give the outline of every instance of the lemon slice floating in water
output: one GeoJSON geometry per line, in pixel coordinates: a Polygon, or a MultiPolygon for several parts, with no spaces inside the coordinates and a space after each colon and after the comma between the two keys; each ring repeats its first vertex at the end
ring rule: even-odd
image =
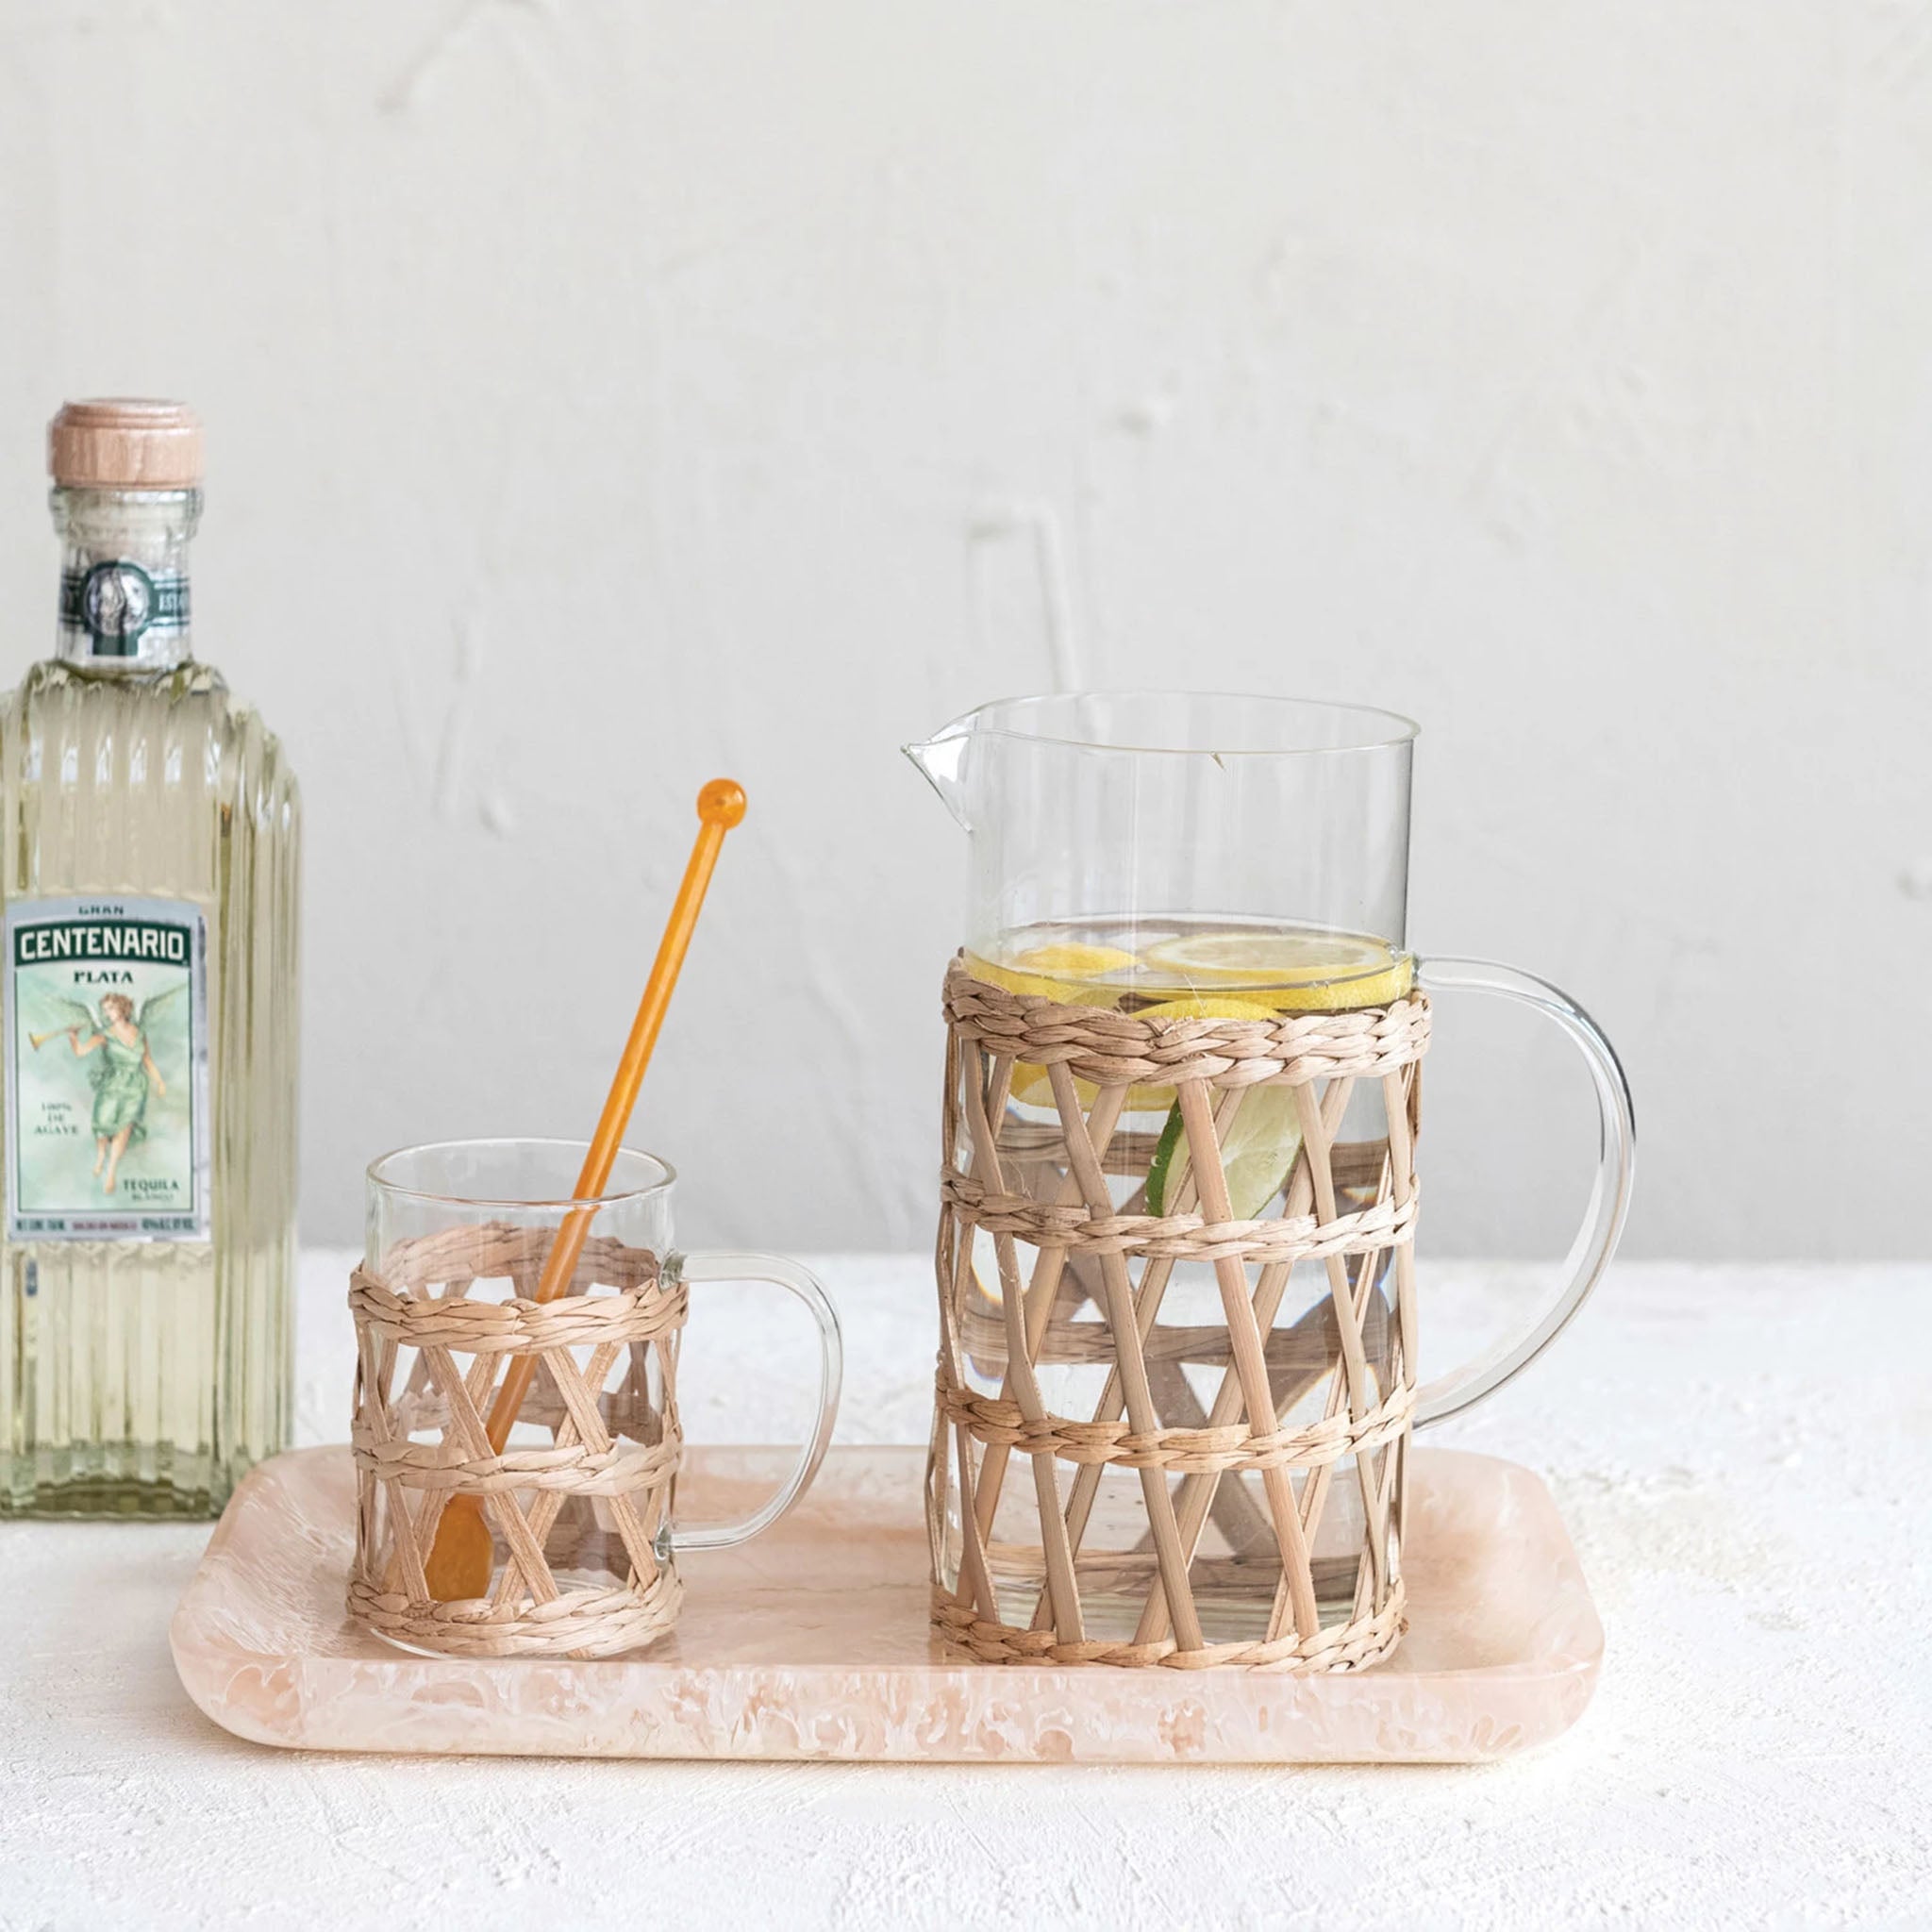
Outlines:
{"type": "MultiPolygon", "coordinates": [[[[1121,949],[1075,942],[1060,942],[1026,949],[1012,955],[1009,963],[1001,964],[968,954],[974,974],[1019,994],[1040,996],[1064,1004],[1105,1008],[1113,1007],[1127,988],[1094,983],[1104,975],[1134,971],[1141,963],[1136,956],[1121,949]]],[[[1043,1066],[1020,1061],[1012,1070],[1011,1097],[1024,1105],[1049,1107],[1054,1104],[1050,1076],[1043,1066]]],[[[1079,1088],[1083,1105],[1091,1106],[1095,1091],[1083,1081],[1079,1088]]]]}
{"type": "Polygon", "coordinates": [[[1133,1017],[1147,1021],[1188,1019],[1274,1020],[1280,1010],[1272,996],[1189,993],[1138,1008],[1133,1017]]]}
{"type": "MultiPolygon", "coordinates": [[[[1227,929],[1189,934],[1153,947],[1145,957],[1150,974],[1172,975],[1191,986],[1240,988],[1242,1003],[1261,1008],[1263,1018],[1279,1012],[1334,1010],[1381,1005],[1407,995],[1412,986],[1413,963],[1373,936],[1338,932],[1227,929]]],[[[1211,1017],[1254,1017],[1247,1013],[1211,1017]]]]}
{"type": "MultiPolygon", "coordinates": [[[[1413,983],[1413,962],[1374,937],[1331,931],[1224,928],[1194,932],[1162,942],[1140,957],[1119,948],[1066,941],[1016,951],[1001,963],[969,955],[974,974],[1020,994],[1101,1008],[1114,1008],[1129,991],[1170,995],[1135,1009],[1135,1018],[1154,1021],[1187,1019],[1271,1020],[1283,1013],[1346,1009],[1384,1004],[1407,995],[1413,983]]],[[[1051,1082],[1044,1067],[1024,1061],[1013,1067],[1011,1095],[1025,1106],[1052,1107],[1051,1082]]],[[[1124,1099],[1127,1113],[1169,1109],[1175,1100],[1173,1086],[1136,1085],[1124,1099]]],[[[1272,1131],[1256,1124],[1257,1158],[1264,1166],[1287,1130],[1286,1118],[1272,1131]]],[[[1081,1104],[1091,1106],[1095,1091],[1084,1079],[1077,1084],[1081,1104]]]]}
{"type": "Polygon", "coordinates": [[[1141,963],[1135,955],[1117,948],[1068,942],[1035,947],[1014,954],[1007,964],[971,957],[974,974],[1016,993],[1044,997],[1067,1004],[1104,1007],[1114,1005],[1126,988],[1092,984],[1102,976],[1134,970],[1141,963]]]}

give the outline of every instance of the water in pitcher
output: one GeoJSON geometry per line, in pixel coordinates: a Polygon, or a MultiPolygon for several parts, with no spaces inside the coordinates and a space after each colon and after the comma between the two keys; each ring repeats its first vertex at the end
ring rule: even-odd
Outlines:
{"type": "Polygon", "coordinates": [[[1016,991],[1034,992],[1067,1003],[1135,1010],[1177,1000],[1241,1001],[1241,1009],[1228,1017],[1266,1017],[1284,1011],[1331,1010],[1380,1004],[1407,992],[1412,979],[1409,957],[1378,938],[1285,921],[1223,920],[1200,915],[1140,916],[1047,922],[1007,933],[983,956],[968,954],[974,973],[1016,991]]]}
{"type": "MultiPolygon", "coordinates": [[[[1376,937],[1283,922],[1141,916],[1034,924],[966,956],[972,972],[1012,991],[1155,1019],[1257,1019],[1386,1005],[1411,991],[1411,958],[1376,937]]],[[[993,1236],[977,1231],[971,1263],[974,1301],[959,1324],[968,1377],[980,1393],[999,1395],[1008,1381],[1003,1291],[1014,1284],[1045,1322],[1038,1379],[1047,1410],[1075,1420],[1111,1421],[1123,1413],[1097,1256],[1069,1253],[1055,1280],[1043,1279],[1040,1252],[1016,1240],[1004,1266],[993,1236]]],[[[1348,1213],[1372,1205],[1385,1187],[1389,1128],[1379,1082],[1316,1094],[1333,1112],[1333,1202],[1314,1201],[1295,1090],[1265,1082],[1217,1097],[1216,1126],[1232,1220],[1348,1213]]],[[[1239,1420],[1221,1281],[1210,1262],[1154,1260],[1133,1284],[1154,1399],[1162,1427],[1195,1428],[1239,1420]]],[[[1090,1466],[1063,1473],[1088,1636],[1115,1641],[1157,1641],[1167,1633],[1142,1491],[1134,1471],[1090,1466]]],[[[1213,1481],[1171,1474],[1177,1512],[1211,1490],[1192,1573],[1206,1641],[1251,1641],[1262,1635],[1274,1589],[1260,1571],[1281,1569],[1258,1474],[1224,1474],[1213,1481]]],[[[1251,1264],[1245,1280],[1263,1320],[1269,1383],[1282,1427],[1318,1423],[1337,1400],[1336,1280],[1319,1259],[1280,1274],[1251,1264]]],[[[1202,1215],[1175,1090],[1149,1083],[1130,1088],[1099,1153],[1112,1205],[1122,1215],[1202,1215]]],[[[1036,1494],[1024,1460],[978,1450],[973,1487],[1002,1619],[1024,1625],[1045,1617],[1036,1494]]],[[[1046,1067],[1016,1063],[993,1132],[1004,1185],[1037,1200],[1066,1198],[1066,1139],[1046,1067]]],[[[1363,1581],[1363,1522],[1355,1464],[1344,1460],[1324,1473],[1315,1547],[1315,1584],[1324,1619],[1349,1614],[1363,1581]]],[[[1369,1271],[1365,1353],[1381,1393],[1393,1387],[1397,1372],[1387,1251],[1344,1262],[1348,1291],[1359,1298],[1364,1257],[1369,1271]]],[[[958,1585],[960,1533],[947,1524],[941,1570],[958,1585]]],[[[1082,1108],[1092,1107],[1094,1089],[1077,1084],[1082,1108]]],[[[956,1157],[969,1168],[975,1155],[969,1143],[956,1157]]]]}

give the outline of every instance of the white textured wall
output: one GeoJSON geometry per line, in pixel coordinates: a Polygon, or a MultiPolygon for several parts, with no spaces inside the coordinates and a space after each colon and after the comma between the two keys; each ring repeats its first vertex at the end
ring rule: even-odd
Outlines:
{"type": "MultiPolygon", "coordinates": [[[[367,1157],[419,1135],[589,1125],[688,841],[696,785],[722,769],[750,789],[636,1129],[687,1170],[687,1235],[831,1248],[916,1244],[928,1229],[940,1046],[934,1006],[961,854],[894,744],[985,697],[1060,683],[1181,682],[1374,700],[1423,720],[1413,938],[1538,966],[1594,1008],[1630,1061],[1644,1146],[1633,1245],[1686,1255],[1888,1255],[1921,1250],[1932,1049],[1919,978],[1932,930],[1927,561],[1932,537],[1932,7],[1802,0],[1430,7],[1066,0],[641,5],[554,1],[0,0],[0,582],[10,678],[49,635],[55,558],[42,507],[41,425],[64,393],[179,392],[207,414],[213,468],[195,591],[203,645],[284,731],[306,781],[309,826],[304,1209],[311,1237],[354,1240],[367,1157]]],[[[1524,1098],[1557,1063],[1473,1021],[1431,1078],[1429,1227],[1441,1248],[1528,1252],[1558,1242],[1588,1144],[1524,1098]]]]}

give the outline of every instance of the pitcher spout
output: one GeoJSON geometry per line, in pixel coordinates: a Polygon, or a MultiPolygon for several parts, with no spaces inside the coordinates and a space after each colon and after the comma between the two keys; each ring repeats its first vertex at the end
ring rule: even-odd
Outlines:
{"type": "Polygon", "coordinates": [[[917,767],[960,827],[970,833],[974,827],[968,808],[966,774],[967,750],[971,741],[971,729],[956,724],[948,726],[933,738],[902,745],[903,752],[917,767]]]}

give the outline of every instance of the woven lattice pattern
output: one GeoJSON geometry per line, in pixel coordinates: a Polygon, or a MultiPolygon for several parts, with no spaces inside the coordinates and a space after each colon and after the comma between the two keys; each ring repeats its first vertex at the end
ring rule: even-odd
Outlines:
{"type": "Polygon", "coordinates": [[[486,1225],[396,1243],[378,1276],[357,1269],[348,1294],[358,1351],[351,1440],[358,1478],[357,1554],[348,1594],[352,1618],[390,1640],[458,1656],[614,1655],[650,1641],[675,1622],[680,1590],[675,1569],[657,1551],[669,1514],[681,1441],[675,1398],[676,1341],[687,1312],[683,1288],[660,1281],[656,1255],[608,1240],[590,1239],[565,1293],[545,1305],[532,1300],[555,1235],[551,1229],[486,1225]],[[431,1597],[425,1570],[444,1508],[454,1494],[477,1496],[497,1549],[489,1596],[445,1603],[431,1597]],[[539,1370],[520,1412],[522,1429],[499,1455],[491,1448],[485,1419],[507,1364],[525,1353],[539,1357],[539,1370]],[[507,1282],[509,1298],[483,1299],[477,1285],[507,1282]],[[532,1424],[549,1440],[530,1441],[532,1424]]]}
{"type": "Polygon", "coordinates": [[[954,963],[943,989],[948,1038],[938,1267],[941,1331],[927,1502],[935,1566],[934,1627],[983,1659],[1314,1671],[1357,1668],[1387,1655],[1402,1634],[1401,1538],[1407,1438],[1415,1393],[1414,1145],[1429,1005],[1419,993],[1379,1008],[1253,1019],[1150,1020],[1011,992],[954,963]],[[1236,1219],[1222,1148],[1238,1144],[1243,1104],[1262,1089],[1291,1093],[1294,1153],[1268,1217],[1236,1219]],[[1157,1136],[1120,1124],[1173,1100],[1184,1129],[1188,1166],[1159,1215],[1144,1211],[1157,1136]],[[1218,1306],[1208,1320],[1162,1320],[1184,1276],[1218,1306]],[[1129,1500],[1130,1531],[1095,1542],[1106,1484],[1129,1500]],[[1090,1413],[1055,1412],[1050,1391],[1099,1387],[1090,1413]],[[1353,1101],[1382,1124],[1369,1141],[1341,1138],[1353,1101]],[[1011,1107],[1017,1067],[1029,1092],[1051,1091],[1052,1108],[1011,1107]],[[1030,1465],[1031,1506],[1008,1468],[1015,1453],[1030,1465]],[[1032,1616],[1014,1614],[1028,1587],[1032,1616]]]}

